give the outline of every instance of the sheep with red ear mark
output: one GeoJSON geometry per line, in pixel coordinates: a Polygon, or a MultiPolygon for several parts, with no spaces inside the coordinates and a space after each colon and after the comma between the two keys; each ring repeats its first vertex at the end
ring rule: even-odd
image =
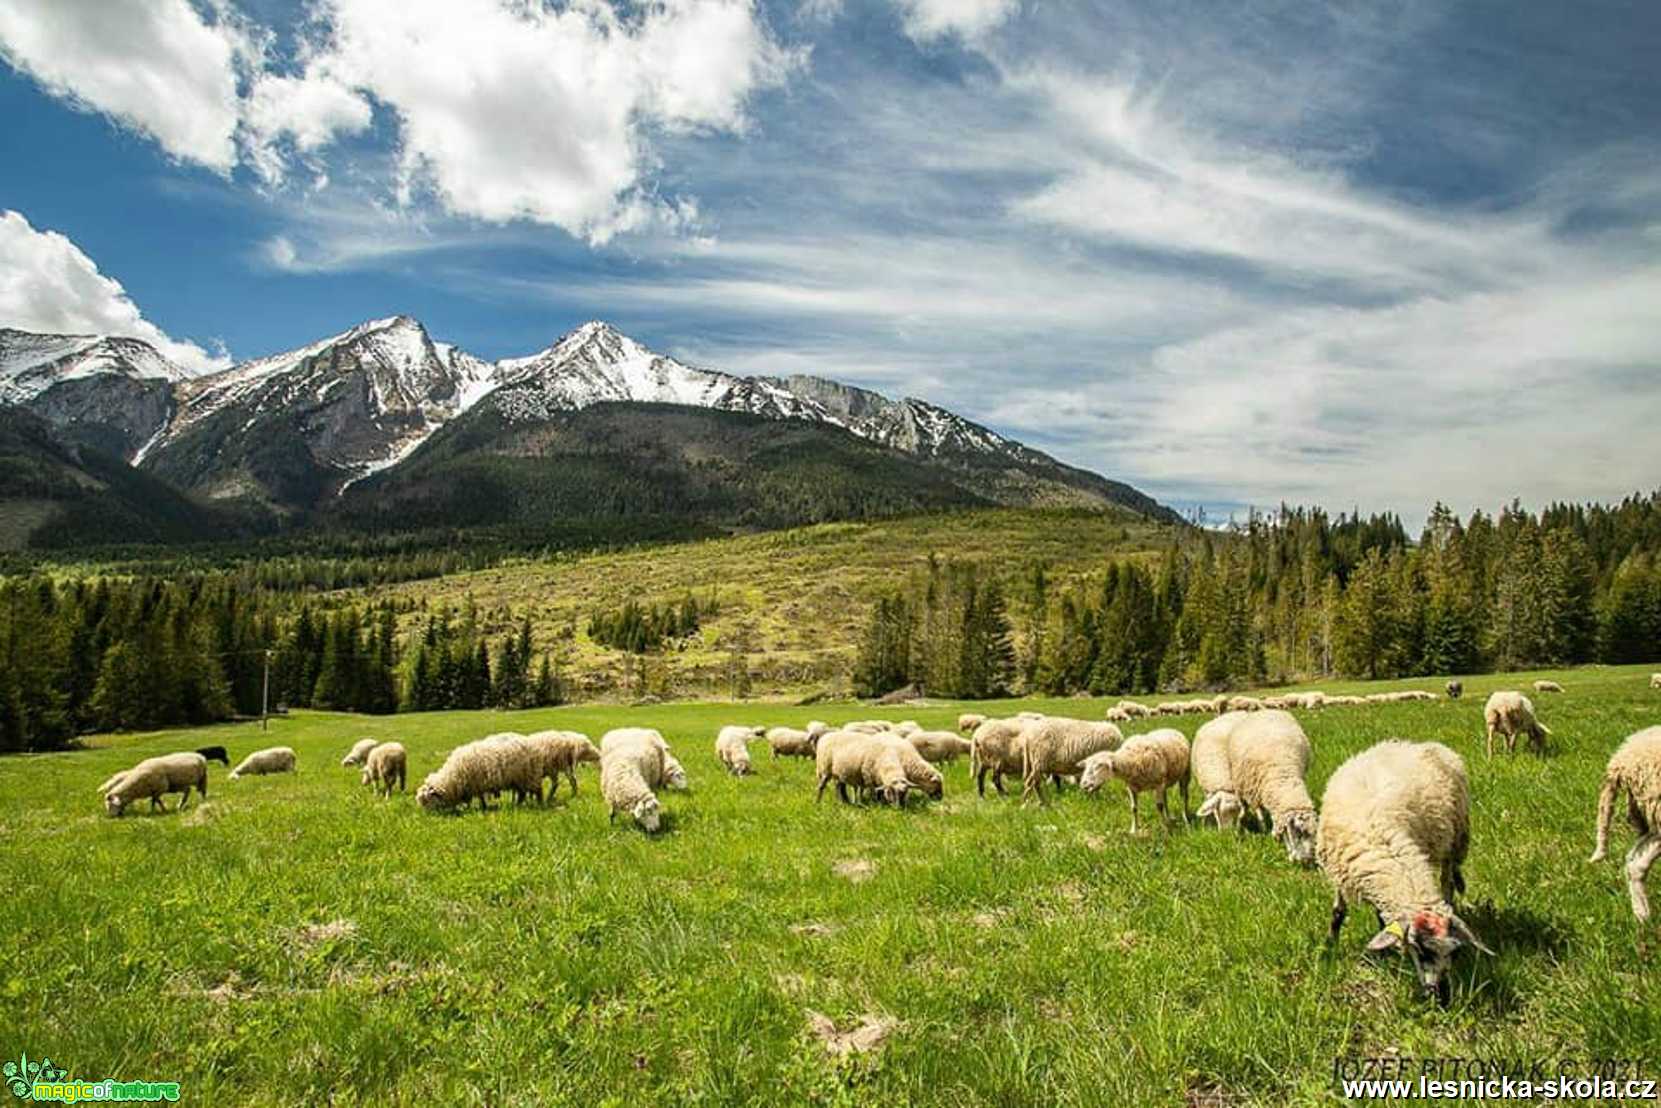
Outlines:
{"type": "Polygon", "coordinates": [[[1365,902],[1374,908],[1382,925],[1367,946],[1371,951],[1402,950],[1412,959],[1420,984],[1446,1007],[1450,992],[1447,974],[1455,954],[1466,945],[1492,955],[1455,911],[1453,899],[1465,890],[1462,869],[1469,843],[1469,786],[1462,758],[1443,744],[1390,740],[1351,757],[1332,774],[1325,791],[1316,842],[1317,860],[1335,889],[1328,941],[1337,940],[1350,903],[1365,902]]]}
{"type": "Polygon", "coordinates": [[[1506,741],[1507,752],[1515,752],[1516,739],[1519,735],[1528,737],[1535,753],[1544,755],[1547,737],[1552,733],[1536,719],[1532,702],[1519,691],[1495,691],[1485,704],[1484,714],[1487,732],[1487,755],[1492,758],[1495,736],[1502,736],[1506,741]]]}
{"type": "Polygon", "coordinates": [[[1639,837],[1625,859],[1632,910],[1641,925],[1650,919],[1650,908],[1645,883],[1649,870],[1661,853],[1661,726],[1636,731],[1618,748],[1609,761],[1599,798],[1595,849],[1589,861],[1596,863],[1606,858],[1609,828],[1615,803],[1622,790],[1628,794],[1628,818],[1639,837]]]}

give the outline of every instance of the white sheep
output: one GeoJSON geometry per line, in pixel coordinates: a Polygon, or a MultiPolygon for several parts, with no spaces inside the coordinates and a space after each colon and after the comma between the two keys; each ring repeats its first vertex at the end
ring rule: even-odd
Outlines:
{"type": "Polygon", "coordinates": [[[904,720],[894,725],[890,730],[895,734],[906,737],[924,730],[916,720],[904,720]]]}
{"type": "Polygon", "coordinates": [[[1104,715],[1105,721],[1118,724],[1131,722],[1133,718],[1130,713],[1116,706],[1107,709],[1104,715]]]}
{"type": "Polygon", "coordinates": [[[377,744],[378,740],[371,738],[365,738],[357,741],[343,758],[340,763],[342,767],[362,766],[365,762],[369,753],[377,744]]]}
{"type": "Polygon", "coordinates": [[[561,775],[569,781],[573,795],[579,792],[576,774],[577,765],[600,762],[600,751],[588,737],[580,732],[560,730],[548,730],[533,733],[524,737],[524,742],[530,747],[536,782],[535,792],[539,802],[551,802],[558,790],[561,775]],[[541,792],[541,784],[544,779],[551,780],[551,785],[544,799],[541,792]]]}
{"type": "Polygon", "coordinates": [[[1564,687],[1557,681],[1541,679],[1533,682],[1533,689],[1538,693],[1564,693],[1564,687]]]}
{"type": "Polygon", "coordinates": [[[985,722],[987,718],[984,714],[976,713],[963,713],[958,717],[957,726],[959,731],[966,734],[971,734],[980,724],[985,722]]]}
{"type": "Polygon", "coordinates": [[[377,792],[388,798],[395,783],[402,792],[406,787],[407,758],[405,747],[397,742],[378,743],[370,752],[361,772],[360,780],[363,785],[373,784],[377,792]]]}
{"type": "Polygon", "coordinates": [[[887,737],[845,730],[831,733],[822,738],[816,753],[817,779],[816,803],[821,799],[826,785],[834,779],[838,798],[850,804],[868,789],[879,798],[902,808],[911,786],[900,751],[903,740],[890,741],[887,737]]]}
{"type": "Polygon", "coordinates": [[[1123,712],[1128,718],[1146,718],[1154,715],[1154,710],[1143,704],[1123,698],[1114,707],[1123,712]]]}
{"type": "Polygon", "coordinates": [[[1315,808],[1304,780],[1312,754],[1308,738],[1290,713],[1276,709],[1249,713],[1232,711],[1207,724],[1196,733],[1191,755],[1194,776],[1207,795],[1197,815],[1214,817],[1221,828],[1234,825],[1242,812],[1262,813],[1294,864],[1307,865],[1313,862],[1313,843],[1316,826],[1315,808]]]}
{"type": "Polygon", "coordinates": [[[1024,745],[1021,739],[1025,722],[1018,719],[988,719],[976,728],[971,740],[970,772],[976,781],[978,794],[984,797],[986,777],[990,773],[997,792],[1004,795],[1003,777],[1021,774],[1024,745]]]}
{"type": "Polygon", "coordinates": [[[127,806],[135,800],[149,798],[153,810],[166,811],[165,795],[176,792],[182,795],[177,809],[183,811],[187,804],[191,788],[198,788],[201,798],[206,799],[207,761],[200,753],[180,752],[146,759],[107,780],[100,788],[107,812],[112,816],[120,817],[127,806]]]}
{"type": "Polygon", "coordinates": [[[763,736],[763,728],[746,726],[724,726],[719,730],[715,743],[715,751],[718,758],[734,776],[743,776],[752,773],[748,743],[763,736]]]}
{"type": "Polygon", "coordinates": [[[1649,920],[1650,910],[1645,884],[1649,870],[1661,853],[1661,725],[1641,730],[1628,737],[1610,758],[1599,797],[1595,849],[1589,861],[1598,862],[1606,856],[1609,826],[1617,797],[1623,789],[1628,795],[1628,819],[1639,837],[1625,859],[1632,910],[1641,925],[1649,920]]]}
{"type": "Polygon", "coordinates": [[[1262,710],[1265,706],[1261,699],[1243,695],[1229,696],[1225,702],[1225,710],[1255,711],[1262,710]]]}
{"type": "Polygon", "coordinates": [[[919,751],[908,737],[892,734],[873,736],[877,740],[894,746],[898,753],[902,767],[911,788],[920,790],[926,795],[935,799],[943,798],[943,776],[919,751]]]}
{"type": "Polygon", "coordinates": [[[667,746],[657,732],[649,729],[632,728],[615,730],[606,734],[601,741],[600,787],[608,808],[608,820],[614,822],[618,811],[627,811],[640,827],[649,832],[657,832],[661,821],[660,806],[652,788],[664,777],[664,762],[667,746]]]}
{"type": "Polygon", "coordinates": [[[970,754],[972,750],[971,742],[950,731],[918,731],[904,736],[924,759],[932,763],[948,762],[960,756],[970,754]]]}
{"type": "Polygon", "coordinates": [[[245,776],[253,776],[295,772],[297,759],[295,751],[289,747],[283,746],[263,749],[249,754],[228,774],[228,779],[235,780],[245,776]]]}
{"type": "Polygon", "coordinates": [[[1316,846],[1319,863],[1335,890],[1328,941],[1337,940],[1350,903],[1365,902],[1377,911],[1382,928],[1368,944],[1370,950],[1404,949],[1414,964],[1421,984],[1445,1006],[1450,992],[1446,975],[1453,956],[1466,944],[1491,955],[1455,912],[1453,898],[1464,891],[1462,868],[1469,844],[1469,789],[1464,764],[1457,754],[1441,743],[1392,741],[1382,742],[1350,758],[1330,777],[1323,799],[1316,846]]]}
{"type": "Polygon", "coordinates": [[[774,759],[783,756],[814,757],[817,741],[824,734],[830,731],[829,725],[821,721],[811,721],[805,731],[786,727],[775,727],[767,730],[765,735],[774,759]]]}
{"type": "Polygon", "coordinates": [[[1042,784],[1044,776],[1050,776],[1059,792],[1062,776],[1077,776],[1086,757],[1102,751],[1117,749],[1123,741],[1122,731],[1112,723],[1054,717],[1031,722],[1023,729],[1022,746],[1023,797],[1034,795],[1042,802],[1044,798],[1042,784]]]}
{"type": "Polygon", "coordinates": [[[1487,700],[1484,711],[1487,734],[1487,754],[1491,759],[1496,735],[1504,736],[1508,753],[1514,751],[1518,735],[1527,735],[1536,754],[1544,754],[1546,741],[1551,732],[1536,719],[1532,702],[1519,691],[1496,691],[1487,700]]]}
{"type": "Polygon", "coordinates": [[[1649,687],[1652,689],[1661,689],[1661,673],[1654,673],[1650,675],[1649,687]]]}
{"type": "Polygon", "coordinates": [[[439,769],[428,775],[417,792],[416,799],[424,810],[446,810],[465,806],[476,798],[482,811],[488,808],[487,801],[504,791],[512,791],[520,802],[531,793],[540,794],[541,781],[532,749],[520,734],[502,733],[468,743],[453,750],[439,769]]]}
{"type": "Polygon", "coordinates": [[[1130,798],[1132,835],[1138,831],[1138,794],[1142,791],[1155,791],[1157,808],[1163,822],[1168,820],[1167,807],[1168,789],[1174,785],[1179,788],[1183,823],[1189,823],[1188,798],[1190,774],[1189,743],[1179,730],[1167,728],[1128,738],[1117,750],[1096,753],[1084,760],[1080,782],[1081,790],[1093,794],[1110,780],[1117,779],[1125,782],[1130,798]]]}

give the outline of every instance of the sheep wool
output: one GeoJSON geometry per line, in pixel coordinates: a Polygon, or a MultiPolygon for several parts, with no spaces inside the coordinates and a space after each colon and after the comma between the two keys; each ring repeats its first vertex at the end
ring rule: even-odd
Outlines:
{"type": "Polygon", "coordinates": [[[980,724],[985,722],[987,717],[983,714],[977,713],[965,713],[958,716],[957,726],[959,731],[966,734],[971,734],[980,724]]]}
{"type": "Polygon", "coordinates": [[[1154,790],[1162,824],[1168,821],[1167,805],[1168,789],[1174,785],[1179,787],[1184,825],[1188,823],[1188,788],[1190,777],[1190,754],[1188,741],[1178,730],[1166,728],[1129,738],[1115,751],[1105,751],[1092,755],[1084,761],[1080,780],[1081,790],[1093,794],[1111,779],[1123,780],[1129,792],[1131,808],[1131,834],[1138,831],[1138,793],[1154,790]]]}
{"type": "Polygon", "coordinates": [[[765,737],[774,759],[781,757],[814,757],[816,746],[822,731],[816,734],[810,730],[801,730],[785,727],[775,727],[766,730],[765,737]]]}
{"type": "Polygon", "coordinates": [[[152,810],[166,810],[165,795],[176,792],[182,795],[177,809],[182,811],[188,802],[190,791],[193,787],[199,790],[200,798],[206,799],[207,761],[202,755],[192,752],[181,752],[146,759],[106,782],[102,788],[106,810],[110,816],[119,817],[134,800],[150,799],[152,810]]]}
{"type": "Polygon", "coordinates": [[[743,776],[752,773],[748,744],[752,739],[762,738],[762,728],[743,726],[725,726],[719,730],[715,743],[716,756],[734,776],[743,776]]]}
{"type": "Polygon", "coordinates": [[[533,776],[538,768],[525,738],[512,732],[488,736],[454,749],[440,768],[426,778],[415,796],[424,810],[441,811],[463,807],[476,798],[482,811],[488,808],[488,800],[505,791],[512,791],[520,801],[533,792],[540,792],[540,778],[533,776]]]}
{"type": "Polygon", "coordinates": [[[341,764],[344,767],[363,765],[369,753],[377,744],[378,740],[371,738],[365,738],[357,741],[342,759],[341,764]]]}
{"type": "Polygon", "coordinates": [[[547,778],[551,783],[545,799],[550,802],[557,792],[561,775],[569,781],[573,795],[579,791],[575,772],[577,765],[600,762],[600,751],[587,736],[579,732],[558,730],[548,730],[527,735],[524,740],[530,748],[537,785],[535,792],[542,802],[541,781],[547,778]]]}
{"type": "Polygon", "coordinates": [[[950,731],[918,731],[904,736],[924,759],[932,763],[948,762],[960,756],[969,754],[973,743],[950,731]]]}
{"type": "Polygon", "coordinates": [[[1466,944],[1490,954],[1454,911],[1453,898],[1464,891],[1462,867],[1469,845],[1469,788],[1463,760],[1442,743],[1412,743],[1392,739],[1349,758],[1330,778],[1323,797],[1316,849],[1320,866],[1335,889],[1328,941],[1337,939],[1350,904],[1365,902],[1377,911],[1384,925],[1368,945],[1374,951],[1402,949],[1411,957],[1421,984],[1445,1005],[1448,999],[1447,971],[1456,952],[1466,944]]]}
{"type": "Polygon", "coordinates": [[[1024,722],[1018,719],[988,719],[976,728],[971,740],[970,773],[975,778],[978,794],[984,797],[986,777],[990,773],[997,792],[1001,795],[1006,792],[1002,781],[1005,776],[1019,776],[1022,772],[1024,722]]]}
{"type": "Polygon", "coordinates": [[[397,742],[379,743],[370,753],[361,772],[361,784],[374,786],[376,791],[385,797],[389,797],[395,783],[401,792],[406,789],[406,773],[407,757],[405,747],[397,742]]]}
{"type": "Polygon", "coordinates": [[[1312,754],[1309,740],[1294,716],[1287,712],[1263,711],[1244,715],[1228,734],[1229,770],[1237,795],[1245,810],[1266,813],[1272,830],[1295,864],[1313,865],[1316,827],[1315,806],[1304,782],[1312,754]]]}
{"type": "Polygon", "coordinates": [[[1508,754],[1515,751],[1516,740],[1519,735],[1527,736],[1535,753],[1544,755],[1547,737],[1552,733],[1536,719],[1532,702],[1519,691],[1495,691],[1485,704],[1484,714],[1487,732],[1487,756],[1492,757],[1496,735],[1504,737],[1508,754]]]}
{"type": "Polygon", "coordinates": [[[1651,914],[1645,883],[1650,869],[1661,852],[1661,725],[1636,732],[1625,740],[1609,761],[1598,801],[1595,848],[1590,860],[1595,863],[1607,855],[1608,833],[1615,803],[1623,790],[1628,796],[1628,819],[1639,838],[1626,856],[1626,870],[1630,898],[1634,914],[1640,924],[1647,923],[1651,914]]]}
{"type": "Polygon", "coordinates": [[[1044,802],[1042,783],[1045,776],[1050,776],[1059,790],[1061,776],[1078,775],[1085,759],[1098,752],[1117,749],[1123,741],[1122,732],[1113,723],[1052,717],[1029,723],[1023,730],[1023,796],[1034,795],[1044,802]]]}
{"type": "Polygon", "coordinates": [[[238,764],[229,774],[228,779],[235,780],[245,776],[265,775],[292,772],[296,770],[296,752],[290,747],[273,747],[251,753],[238,764]]]}
{"type": "Polygon", "coordinates": [[[668,746],[655,730],[633,728],[613,730],[603,737],[600,746],[600,788],[608,809],[608,820],[614,823],[618,811],[627,812],[641,828],[649,833],[659,830],[661,820],[659,803],[653,791],[653,782],[662,780],[664,772],[663,763],[668,746]]]}
{"type": "Polygon", "coordinates": [[[822,798],[826,785],[834,780],[838,797],[845,803],[851,803],[868,791],[880,799],[902,807],[911,786],[899,748],[905,741],[895,738],[845,730],[827,735],[821,739],[816,760],[818,775],[816,802],[822,798]]]}
{"type": "Polygon", "coordinates": [[[1564,693],[1564,688],[1560,683],[1550,680],[1537,680],[1533,682],[1533,690],[1539,693],[1564,693]]]}

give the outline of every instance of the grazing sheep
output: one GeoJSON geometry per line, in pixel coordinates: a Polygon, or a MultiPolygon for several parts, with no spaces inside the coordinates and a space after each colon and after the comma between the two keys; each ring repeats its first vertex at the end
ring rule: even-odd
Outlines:
{"type": "Polygon", "coordinates": [[[1127,700],[1122,700],[1114,707],[1118,710],[1124,712],[1128,718],[1147,718],[1155,714],[1153,709],[1138,702],[1127,700]]]}
{"type": "Polygon", "coordinates": [[[1080,780],[1081,789],[1087,793],[1096,793],[1108,780],[1123,780],[1130,795],[1132,835],[1138,831],[1137,795],[1142,791],[1155,791],[1157,808],[1163,822],[1168,822],[1167,793],[1172,784],[1179,787],[1184,825],[1188,824],[1189,744],[1181,732],[1174,729],[1162,729],[1127,739],[1118,750],[1096,753],[1085,759],[1080,780]]]}
{"type": "Polygon", "coordinates": [[[1555,681],[1542,679],[1533,682],[1533,689],[1538,693],[1564,693],[1564,687],[1559,683],[1555,681]]]}
{"type": "Polygon", "coordinates": [[[1366,698],[1354,695],[1343,694],[1324,697],[1323,706],[1364,706],[1367,702],[1366,698]]]}
{"type": "Polygon", "coordinates": [[[1188,702],[1180,701],[1168,701],[1159,703],[1150,709],[1150,716],[1165,716],[1185,714],[1188,710],[1188,702]]]}
{"type": "Polygon", "coordinates": [[[1262,710],[1265,706],[1262,700],[1248,696],[1239,695],[1229,697],[1225,702],[1225,710],[1255,711],[1262,710]]]}
{"type": "Polygon", "coordinates": [[[905,737],[923,730],[920,724],[913,720],[905,720],[894,725],[890,730],[901,737],[905,737]]]}
{"type": "Polygon", "coordinates": [[[997,792],[1004,795],[1003,777],[1007,775],[1019,775],[1022,771],[1023,744],[1021,736],[1025,722],[1017,719],[989,719],[976,728],[971,740],[970,773],[976,780],[978,794],[984,797],[986,776],[990,773],[997,792]]]}
{"type": "Polygon", "coordinates": [[[1230,764],[1228,740],[1234,726],[1244,717],[1244,713],[1227,713],[1199,726],[1193,739],[1190,755],[1192,777],[1198,783],[1204,799],[1197,815],[1200,819],[1213,818],[1220,830],[1235,826],[1244,811],[1233,778],[1230,764]]]}
{"type": "Polygon", "coordinates": [[[1487,700],[1484,711],[1487,735],[1487,754],[1491,759],[1496,735],[1505,736],[1507,752],[1515,752],[1517,735],[1527,735],[1535,752],[1541,755],[1545,753],[1546,740],[1552,733],[1536,719],[1531,701],[1518,691],[1496,691],[1487,700]]]}
{"type": "Polygon", "coordinates": [[[1628,819],[1639,837],[1625,859],[1632,909],[1640,925],[1646,923],[1651,915],[1645,884],[1648,872],[1661,852],[1661,726],[1644,729],[1628,737],[1610,759],[1599,797],[1595,849],[1589,861],[1598,862],[1606,856],[1609,825],[1615,803],[1621,791],[1626,791],[1628,798],[1628,819]]]}
{"type": "Polygon", "coordinates": [[[976,713],[965,713],[958,716],[957,726],[959,731],[970,735],[980,724],[985,722],[987,718],[984,714],[976,713]]]}
{"type": "Polygon", "coordinates": [[[342,758],[341,765],[345,767],[363,765],[369,753],[377,744],[378,740],[371,738],[364,738],[356,742],[348,753],[342,758]]]}
{"type": "Polygon", "coordinates": [[[871,719],[873,720],[863,720],[849,721],[842,726],[841,730],[870,734],[879,734],[893,729],[894,725],[892,721],[871,719]]]}
{"type": "Polygon", "coordinates": [[[614,730],[603,737],[601,745],[600,787],[608,808],[608,820],[614,823],[618,811],[627,811],[639,826],[649,833],[658,831],[661,822],[660,805],[653,791],[654,783],[663,780],[666,745],[657,731],[635,728],[614,730]]]}
{"type": "Polygon", "coordinates": [[[1293,695],[1302,709],[1315,709],[1323,707],[1328,701],[1327,694],[1321,691],[1310,691],[1293,695]]]}
{"type": "Polygon", "coordinates": [[[1254,713],[1227,713],[1197,731],[1191,756],[1194,775],[1208,795],[1197,814],[1216,818],[1220,828],[1232,825],[1243,811],[1265,814],[1275,838],[1285,847],[1290,860],[1299,865],[1312,865],[1316,822],[1314,805],[1304,781],[1311,756],[1309,740],[1293,716],[1285,711],[1267,710],[1254,713]]]}
{"type": "Polygon", "coordinates": [[[600,762],[600,751],[586,735],[572,731],[550,730],[530,734],[523,739],[531,747],[536,783],[536,794],[539,802],[551,801],[557,792],[561,774],[569,781],[573,795],[579,792],[575,770],[579,764],[600,762]],[[545,799],[541,793],[542,779],[549,779],[551,784],[545,799]]]}
{"type": "Polygon", "coordinates": [[[1446,694],[1449,699],[1456,700],[1461,698],[1464,690],[1462,682],[1458,680],[1450,680],[1446,682],[1445,688],[1446,694]]]}
{"type": "Polygon", "coordinates": [[[220,745],[216,745],[197,749],[196,753],[201,754],[207,761],[217,761],[224,765],[229,766],[228,753],[225,747],[220,745]]]}
{"type": "Polygon", "coordinates": [[[379,743],[370,753],[361,772],[361,783],[365,785],[373,784],[377,792],[389,798],[395,782],[400,791],[406,791],[406,768],[407,762],[405,746],[396,742],[379,743]]]}
{"type": "Polygon", "coordinates": [[[1454,911],[1453,898],[1464,891],[1462,868],[1469,842],[1469,788],[1463,760],[1440,742],[1414,743],[1395,740],[1380,743],[1348,759],[1330,778],[1323,799],[1316,847],[1320,865],[1335,889],[1328,942],[1337,940],[1350,903],[1366,902],[1376,910],[1382,928],[1367,945],[1370,950],[1404,949],[1413,961],[1421,985],[1445,1007],[1449,997],[1447,971],[1454,955],[1464,944],[1491,954],[1454,911]]]}
{"type": "Polygon", "coordinates": [[[819,738],[830,730],[828,724],[813,720],[805,731],[786,727],[775,727],[767,730],[765,735],[774,759],[783,756],[791,756],[812,758],[819,738]]]}
{"type": "Polygon", "coordinates": [[[1127,712],[1116,706],[1106,710],[1104,717],[1107,722],[1118,724],[1131,722],[1133,717],[1127,712]]]}
{"type": "Polygon", "coordinates": [[[429,774],[417,791],[416,798],[423,810],[438,811],[463,807],[476,798],[482,811],[488,809],[488,800],[505,791],[512,791],[519,802],[532,793],[540,794],[541,782],[537,760],[523,736],[505,732],[471,742],[452,750],[439,770],[429,774]]]}
{"type": "Polygon", "coordinates": [[[904,736],[924,759],[932,763],[948,762],[959,756],[970,754],[972,750],[972,743],[949,731],[918,731],[904,736]]]}
{"type": "Polygon", "coordinates": [[[748,746],[749,741],[763,737],[763,729],[758,727],[740,726],[724,726],[719,730],[715,743],[715,750],[718,758],[734,776],[744,776],[752,772],[748,746]]]}
{"type": "Polygon", "coordinates": [[[290,747],[273,747],[254,752],[245,757],[227,776],[231,781],[246,776],[267,775],[296,771],[296,752],[290,747]]]}
{"type": "Polygon", "coordinates": [[[817,777],[816,803],[821,799],[826,785],[834,779],[838,797],[845,803],[851,803],[869,789],[879,799],[902,808],[912,785],[904,764],[901,746],[910,747],[902,740],[845,730],[828,734],[821,741],[816,755],[817,777]]]}
{"type": "Polygon", "coordinates": [[[120,817],[127,806],[135,800],[149,798],[152,810],[166,811],[165,795],[176,792],[182,794],[178,809],[183,810],[187,804],[191,788],[198,788],[201,798],[206,799],[207,760],[196,752],[181,752],[145,759],[130,769],[112,777],[100,787],[107,812],[112,816],[120,817]]]}
{"type": "Polygon", "coordinates": [[[689,791],[689,781],[683,766],[669,750],[665,749],[663,756],[663,777],[661,783],[661,787],[674,791],[689,791]]]}
{"type": "Polygon", "coordinates": [[[1050,776],[1059,792],[1062,777],[1079,774],[1084,760],[1095,753],[1117,749],[1123,741],[1122,731],[1112,723],[1054,717],[1029,723],[1023,732],[1023,797],[1034,794],[1043,803],[1043,777],[1050,776]]]}
{"type": "Polygon", "coordinates": [[[943,798],[943,775],[926,760],[908,737],[892,734],[873,736],[876,740],[894,745],[900,758],[902,767],[911,788],[918,789],[931,798],[938,799],[943,798]]]}
{"type": "Polygon", "coordinates": [[[1261,704],[1264,709],[1277,710],[1285,710],[1300,705],[1294,702],[1294,698],[1286,696],[1271,696],[1263,698],[1261,704]]]}

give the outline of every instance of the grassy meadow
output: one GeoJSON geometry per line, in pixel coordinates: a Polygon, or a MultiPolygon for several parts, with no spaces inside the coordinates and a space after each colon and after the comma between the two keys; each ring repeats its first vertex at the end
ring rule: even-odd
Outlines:
{"type": "MultiPolygon", "coordinates": [[[[1483,698],[1540,674],[1467,678],[1465,700],[1299,712],[1314,745],[1313,794],[1345,757],[1387,736],[1442,740],[1466,755],[1474,788],[1467,919],[1498,956],[1461,958],[1448,1011],[1422,1000],[1404,959],[1365,956],[1373,914],[1354,910],[1335,951],[1323,946],[1331,894],[1320,873],[1293,869],[1270,836],[1159,828],[1150,803],[1135,839],[1121,786],[1093,799],[1071,790],[1048,808],[972,793],[964,760],[949,766],[945,801],[900,811],[813,803],[811,763],[771,760],[758,743],[755,777],[737,781],[719,770],[711,744],[722,722],[799,723],[882,714],[864,705],[698,704],[363,718],[309,713],[257,724],[95,739],[85,751],[0,759],[0,929],[0,1055],[47,1056],[79,1078],[180,1080],[185,1103],[1246,1105],[1334,1103],[1334,1056],[1641,1059],[1648,1076],[1661,1076],[1661,955],[1638,941],[1619,862],[1633,836],[1623,823],[1605,865],[1589,866],[1594,800],[1607,754],[1632,730],[1661,721],[1661,693],[1647,689],[1648,667],[1554,672],[1568,693],[1534,698],[1557,743],[1547,759],[1481,755],[1483,698]],[[625,723],[660,727],[691,774],[691,793],[663,795],[668,825],[656,838],[606,820],[593,766],[551,807],[423,815],[412,792],[451,747],[494,730],[563,726],[598,735],[625,723]],[[234,761],[257,745],[293,745],[300,774],[231,782],[212,765],[208,800],[179,813],[106,818],[95,786],[143,755],[224,743],[234,761]],[[362,736],[401,740],[411,749],[410,794],[378,801],[338,759],[362,736]],[[894,1022],[878,1050],[832,1057],[812,1028],[813,1012],[848,1032],[865,1019],[894,1022]]],[[[1100,717],[1100,701],[1024,701],[1039,710],[1100,717]]],[[[949,727],[959,704],[894,711],[949,727]]],[[[1440,678],[1366,685],[1325,683],[1326,691],[1441,686],[1440,678]]]]}

